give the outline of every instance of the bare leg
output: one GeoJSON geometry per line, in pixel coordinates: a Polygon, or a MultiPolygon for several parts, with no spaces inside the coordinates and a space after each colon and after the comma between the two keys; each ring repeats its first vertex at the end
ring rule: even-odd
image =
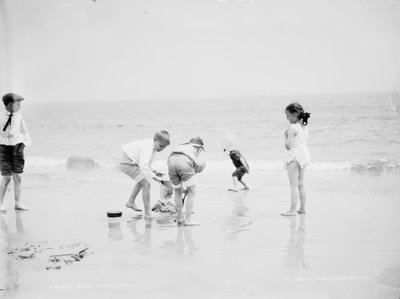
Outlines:
{"type": "Polygon", "coordinates": [[[291,204],[290,209],[286,212],[280,214],[283,216],[295,216],[296,214],[296,209],[297,203],[299,196],[299,181],[298,183],[299,175],[299,168],[300,168],[297,162],[292,162],[287,165],[287,169],[290,183],[291,193],[291,204]]]}
{"type": "Polygon", "coordinates": [[[305,209],[306,199],[306,193],[304,185],[304,177],[305,169],[303,168],[304,169],[299,168],[299,186],[300,204],[300,208],[297,213],[304,214],[306,213],[305,209]]]}
{"type": "Polygon", "coordinates": [[[243,185],[244,189],[245,190],[249,190],[249,188],[245,182],[241,179],[240,178],[239,183],[241,183],[243,185]]]}
{"type": "Polygon", "coordinates": [[[14,185],[15,204],[15,209],[18,210],[29,210],[29,208],[21,204],[21,183],[22,179],[20,174],[15,174],[13,175],[14,185]]]}
{"type": "Polygon", "coordinates": [[[7,210],[5,206],[4,199],[7,188],[11,180],[11,176],[3,176],[3,178],[0,184],[0,212],[6,212],[7,210]]]}
{"type": "Polygon", "coordinates": [[[189,226],[200,225],[199,223],[195,222],[192,221],[191,218],[193,210],[195,197],[197,192],[196,187],[196,185],[194,185],[187,187],[187,189],[188,193],[187,198],[185,201],[186,212],[185,217],[184,225],[189,226]]]}
{"type": "Polygon", "coordinates": [[[232,176],[233,182],[233,187],[228,189],[230,191],[238,192],[237,191],[239,190],[238,186],[238,182],[239,182],[237,177],[236,176],[232,176]]]}
{"type": "Polygon", "coordinates": [[[156,215],[152,212],[150,204],[150,191],[151,183],[145,178],[138,183],[142,185],[142,196],[145,212],[145,217],[153,217],[156,215]]]}
{"type": "Polygon", "coordinates": [[[137,206],[135,202],[137,196],[142,189],[142,185],[139,183],[137,183],[134,187],[129,198],[128,202],[126,203],[126,207],[130,208],[136,211],[140,212],[143,211],[139,208],[137,206]]]}
{"type": "Polygon", "coordinates": [[[177,220],[178,224],[182,224],[183,223],[182,206],[183,205],[182,198],[182,194],[183,190],[182,188],[179,188],[175,189],[175,198],[174,196],[176,211],[177,209],[177,220]]]}

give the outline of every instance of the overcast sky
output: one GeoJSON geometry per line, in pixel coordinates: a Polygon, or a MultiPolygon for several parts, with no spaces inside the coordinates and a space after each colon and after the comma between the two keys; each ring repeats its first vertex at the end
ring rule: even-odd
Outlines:
{"type": "Polygon", "coordinates": [[[96,100],[119,99],[214,97],[308,94],[351,92],[386,91],[400,85],[400,0],[157,0],[0,0],[1,18],[1,93],[12,91],[37,100],[96,100]]]}

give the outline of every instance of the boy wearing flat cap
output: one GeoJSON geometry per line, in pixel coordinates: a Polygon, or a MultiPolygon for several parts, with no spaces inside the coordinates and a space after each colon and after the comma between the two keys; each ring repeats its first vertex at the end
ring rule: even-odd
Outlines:
{"type": "Polygon", "coordinates": [[[4,199],[7,188],[12,178],[14,181],[15,210],[28,210],[28,208],[21,204],[21,177],[24,167],[24,147],[31,144],[31,139],[22,115],[18,111],[20,110],[21,102],[25,98],[13,93],[7,93],[2,98],[5,107],[4,111],[0,111],[0,169],[2,177],[2,180],[0,184],[0,213],[4,213],[7,211],[4,199]]]}
{"type": "Polygon", "coordinates": [[[175,191],[175,203],[177,211],[177,222],[186,226],[200,225],[191,219],[195,197],[197,192],[196,187],[197,183],[197,179],[196,175],[202,171],[203,171],[206,165],[206,160],[203,139],[198,137],[192,139],[187,143],[183,144],[174,149],[168,159],[168,171],[171,182],[175,191]],[[185,202],[186,211],[185,215],[185,219],[183,218],[182,207],[183,203],[182,198],[183,187],[187,187],[187,198],[185,202]]]}

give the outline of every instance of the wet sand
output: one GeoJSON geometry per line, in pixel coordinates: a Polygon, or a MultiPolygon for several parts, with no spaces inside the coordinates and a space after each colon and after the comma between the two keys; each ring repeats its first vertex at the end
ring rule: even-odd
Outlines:
{"type": "MultiPolygon", "coordinates": [[[[254,190],[236,193],[220,189],[200,188],[195,206],[195,219],[202,223],[197,227],[177,227],[172,218],[144,219],[139,214],[123,207],[131,185],[125,181],[119,184],[67,182],[37,178],[26,183],[23,196],[31,211],[18,213],[11,209],[0,217],[2,240],[0,293],[9,298],[90,298],[242,298],[398,298],[400,294],[400,201],[398,195],[369,192],[350,194],[345,191],[328,192],[323,189],[310,189],[307,214],[294,217],[283,217],[279,214],[289,206],[289,190],[254,190]],[[6,254],[4,247],[41,244],[50,248],[75,244],[87,244],[90,253],[81,260],[62,267],[58,270],[45,270],[49,254],[45,251],[30,259],[20,260],[6,254]],[[118,221],[106,218],[106,210],[121,209],[124,215],[118,221]]],[[[7,201],[12,209],[12,193],[7,193],[7,201]]],[[[153,201],[157,196],[157,188],[153,188],[153,201]]]]}

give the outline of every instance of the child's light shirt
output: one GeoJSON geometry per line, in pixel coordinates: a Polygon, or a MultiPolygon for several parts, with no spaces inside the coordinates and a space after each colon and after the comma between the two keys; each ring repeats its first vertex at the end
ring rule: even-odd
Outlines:
{"type": "Polygon", "coordinates": [[[289,136],[293,137],[294,144],[292,145],[294,146],[307,145],[308,135],[308,128],[307,126],[303,126],[299,123],[294,124],[290,125],[288,132],[289,136]]]}
{"type": "Polygon", "coordinates": [[[121,147],[126,156],[131,160],[129,161],[123,161],[123,163],[137,164],[140,168],[145,169],[150,169],[150,167],[155,155],[154,146],[154,139],[144,139],[146,140],[141,140],[122,145],[121,147]]]}
{"type": "Polygon", "coordinates": [[[293,161],[297,161],[302,169],[303,168],[308,165],[311,161],[311,157],[310,152],[307,145],[308,135],[308,127],[304,126],[299,123],[290,125],[287,131],[288,137],[292,139],[293,143],[290,149],[286,151],[283,158],[284,166],[287,167],[287,164],[293,161]]]}
{"type": "Polygon", "coordinates": [[[21,114],[17,112],[12,113],[13,115],[11,119],[11,123],[4,132],[3,129],[8,120],[11,113],[5,109],[0,113],[0,145],[15,145],[20,143],[24,143],[27,146],[31,145],[32,142],[27,127],[21,114]]]}
{"type": "Polygon", "coordinates": [[[205,151],[203,147],[196,144],[189,143],[185,143],[177,147],[173,150],[171,154],[178,153],[178,154],[182,154],[188,157],[193,161],[196,174],[197,173],[201,172],[205,169],[206,165],[206,158],[205,151]]]}

